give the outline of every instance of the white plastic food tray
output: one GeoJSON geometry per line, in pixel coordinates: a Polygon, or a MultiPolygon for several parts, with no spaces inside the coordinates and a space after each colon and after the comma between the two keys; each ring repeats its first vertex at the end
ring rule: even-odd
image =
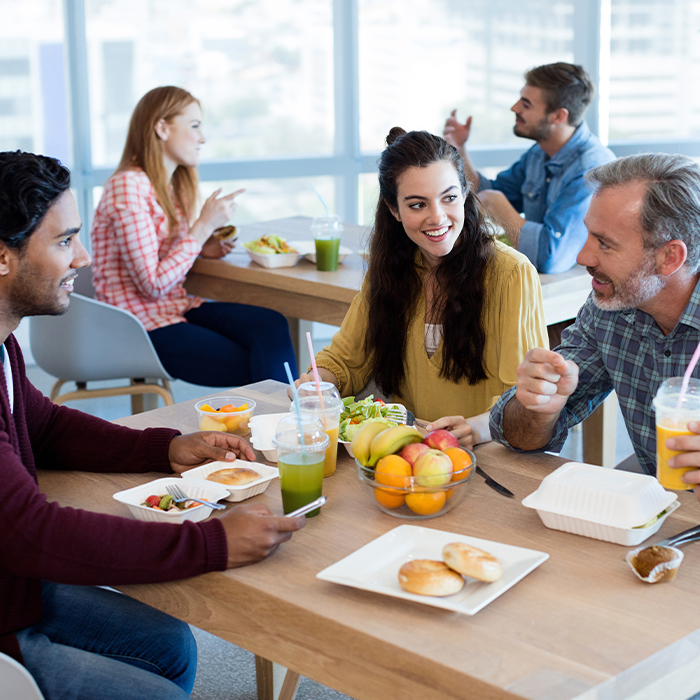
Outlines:
{"type": "Polygon", "coordinates": [[[182,472],[183,479],[192,482],[204,482],[224,489],[227,493],[225,500],[232,502],[239,502],[260,494],[266,490],[272,480],[279,477],[279,472],[278,468],[255,462],[248,462],[238,458],[234,463],[222,462],[214,462],[182,472]],[[253,469],[261,475],[259,480],[238,486],[233,486],[210,481],[206,481],[206,477],[213,472],[222,469],[237,467],[253,469]]]}
{"type": "MultiPolygon", "coordinates": [[[[126,505],[133,517],[139,520],[150,522],[158,522],[181,523],[187,521],[197,522],[206,518],[212,513],[212,509],[204,505],[199,505],[190,509],[182,510],[163,511],[140,505],[151,495],[163,495],[167,493],[165,486],[174,484],[183,487],[181,477],[165,477],[114,494],[113,499],[126,505]]],[[[203,482],[198,479],[183,489],[187,496],[209,501],[216,502],[226,497],[229,493],[224,486],[213,482],[203,482]]]]}
{"type": "Polygon", "coordinates": [[[280,253],[262,254],[253,252],[246,248],[247,253],[254,262],[266,268],[274,268],[291,267],[297,264],[301,256],[299,253],[280,253]]]}
{"type": "Polygon", "coordinates": [[[538,489],[523,500],[523,505],[536,510],[545,526],[550,528],[629,546],[638,544],[657,532],[667,515],[679,506],[676,494],[665,491],[654,477],[579,463],[571,462],[563,465],[545,478],[538,489]],[[640,527],[668,508],[668,513],[648,527],[640,527]]]}

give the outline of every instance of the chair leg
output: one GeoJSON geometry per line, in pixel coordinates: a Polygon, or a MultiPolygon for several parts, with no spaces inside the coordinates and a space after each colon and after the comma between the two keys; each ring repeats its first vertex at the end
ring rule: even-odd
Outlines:
{"type": "Polygon", "coordinates": [[[131,395],[133,400],[134,397],[142,398],[143,394],[156,394],[161,397],[166,405],[173,405],[173,398],[164,388],[157,384],[144,384],[139,383],[130,386],[116,387],[100,389],[81,389],[63,394],[52,399],[55,404],[59,405],[68,401],[84,399],[131,395]]]}
{"type": "Polygon", "coordinates": [[[49,399],[54,402],[59,393],[60,388],[69,380],[64,380],[58,379],[54,384],[51,390],[49,399]]]}

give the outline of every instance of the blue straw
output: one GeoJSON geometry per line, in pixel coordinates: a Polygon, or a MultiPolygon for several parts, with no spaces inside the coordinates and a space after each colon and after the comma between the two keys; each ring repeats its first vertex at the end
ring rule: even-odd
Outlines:
{"type": "Polygon", "coordinates": [[[298,427],[300,438],[302,456],[305,456],[305,446],[301,412],[300,409],[298,393],[296,389],[290,368],[288,362],[284,361],[284,366],[287,374],[293,397],[293,402],[297,417],[298,427]]]}
{"type": "Polygon", "coordinates": [[[329,223],[329,228],[330,226],[330,216],[328,208],[325,202],[319,193],[316,189],[312,183],[311,187],[321,202],[325,210],[326,214],[327,220],[329,223]]]}

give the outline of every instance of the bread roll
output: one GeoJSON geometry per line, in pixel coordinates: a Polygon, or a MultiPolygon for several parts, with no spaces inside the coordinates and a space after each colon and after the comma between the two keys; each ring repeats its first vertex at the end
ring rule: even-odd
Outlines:
{"type": "Polygon", "coordinates": [[[227,468],[215,471],[209,474],[205,479],[226,485],[237,486],[248,484],[259,479],[261,474],[250,468],[227,468]]]}
{"type": "Polygon", "coordinates": [[[217,238],[223,241],[234,240],[237,236],[237,231],[236,227],[232,225],[228,225],[217,229],[214,231],[213,235],[217,238]]]}
{"type": "Polygon", "coordinates": [[[431,596],[445,596],[452,595],[460,591],[464,585],[464,580],[461,575],[454,572],[443,562],[424,559],[425,560],[414,560],[407,562],[400,568],[398,577],[401,587],[408,592],[431,596]]]}
{"type": "Polygon", "coordinates": [[[502,575],[503,571],[501,563],[489,553],[461,542],[447,544],[443,549],[443,559],[447,566],[459,573],[484,582],[492,582],[498,580],[502,575]]]}

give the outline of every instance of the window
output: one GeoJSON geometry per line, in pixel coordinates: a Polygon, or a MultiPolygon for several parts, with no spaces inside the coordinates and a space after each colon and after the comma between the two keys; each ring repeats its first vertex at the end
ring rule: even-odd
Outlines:
{"type": "Polygon", "coordinates": [[[70,166],[72,161],[69,131],[68,91],[65,70],[65,52],[62,3],[57,0],[3,0],[2,21],[0,28],[0,150],[26,150],[53,156],[70,166]]]}

